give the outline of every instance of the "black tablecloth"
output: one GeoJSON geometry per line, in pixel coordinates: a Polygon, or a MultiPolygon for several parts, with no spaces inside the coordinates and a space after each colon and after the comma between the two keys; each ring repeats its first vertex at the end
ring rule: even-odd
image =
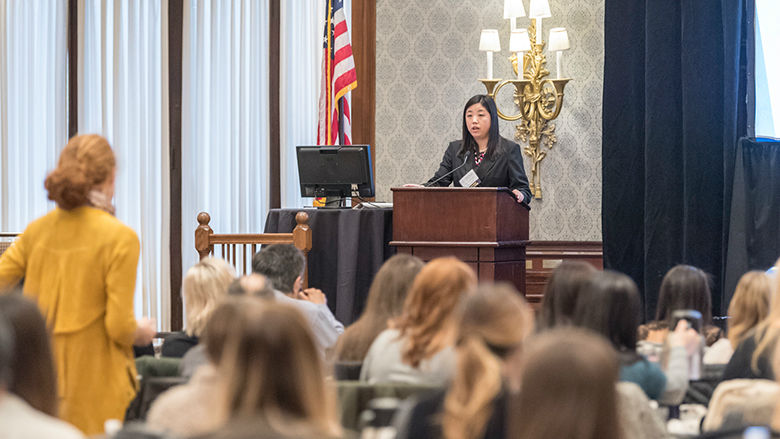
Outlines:
{"type": "MultiPolygon", "coordinates": [[[[364,209],[360,210],[340,209],[304,209],[309,215],[313,239],[311,251],[308,258],[309,286],[319,288],[326,294],[329,306],[339,320],[347,326],[358,318],[364,307],[371,281],[385,260],[394,254],[395,249],[389,246],[392,235],[392,209],[364,209]]],[[[295,214],[303,209],[273,209],[268,213],[264,233],[290,233],[295,226],[295,214]]]]}

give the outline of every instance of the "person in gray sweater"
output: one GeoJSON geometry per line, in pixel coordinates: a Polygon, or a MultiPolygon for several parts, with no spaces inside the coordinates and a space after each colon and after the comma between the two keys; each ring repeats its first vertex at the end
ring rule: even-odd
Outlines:
{"type": "Polygon", "coordinates": [[[422,268],[411,287],[401,316],[393,322],[390,328],[380,333],[369,349],[361,369],[360,380],[372,383],[394,383],[444,385],[450,380],[455,368],[454,344],[457,331],[454,312],[462,297],[476,286],[476,275],[468,265],[452,257],[435,259],[422,268]]]}

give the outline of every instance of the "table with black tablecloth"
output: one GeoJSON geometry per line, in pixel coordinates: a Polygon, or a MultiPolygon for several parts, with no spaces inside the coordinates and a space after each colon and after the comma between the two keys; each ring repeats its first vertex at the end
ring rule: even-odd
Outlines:
{"type": "Polygon", "coordinates": [[[393,255],[395,251],[389,244],[392,237],[392,209],[273,209],[268,213],[264,233],[290,233],[295,226],[295,214],[302,210],[308,213],[310,226],[312,231],[312,248],[308,257],[308,276],[309,286],[321,289],[327,296],[329,306],[336,317],[346,326],[358,318],[364,307],[371,281],[378,270],[386,259],[393,255]]]}

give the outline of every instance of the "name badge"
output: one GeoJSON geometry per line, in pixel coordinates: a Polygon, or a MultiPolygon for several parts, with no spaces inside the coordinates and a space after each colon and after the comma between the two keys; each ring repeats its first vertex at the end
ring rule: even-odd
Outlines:
{"type": "Polygon", "coordinates": [[[481,181],[474,170],[472,169],[459,180],[460,185],[463,187],[474,187],[480,184],[481,181]]]}

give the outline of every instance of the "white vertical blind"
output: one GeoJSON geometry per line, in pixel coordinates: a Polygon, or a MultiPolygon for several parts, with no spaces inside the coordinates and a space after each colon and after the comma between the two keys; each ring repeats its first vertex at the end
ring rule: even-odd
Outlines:
{"type": "Polygon", "coordinates": [[[182,264],[184,272],[198,260],[194,245],[197,212],[206,211],[211,215],[211,227],[217,233],[256,233],[262,231],[269,206],[269,110],[268,73],[269,43],[268,0],[187,0],[184,4],[183,55],[182,146],[182,264]]]}
{"type": "Polygon", "coordinates": [[[311,205],[311,199],[304,199],[300,195],[295,147],[299,145],[317,145],[318,106],[321,75],[320,69],[323,52],[323,32],[327,1],[295,0],[281,1],[280,22],[280,116],[281,134],[280,157],[281,201],[283,207],[300,207],[306,204],[311,205]]]}
{"type": "Polygon", "coordinates": [[[22,232],[30,221],[44,214],[55,205],[47,200],[43,184],[47,172],[55,167],[58,154],[67,142],[67,76],[66,33],[67,19],[66,2],[53,2],[41,0],[0,0],[0,231],[22,232]]]}
{"type": "Polygon", "coordinates": [[[168,84],[164,74],[167,70],[167,59],[163,56],[167,42],[167,9],[161,0],[134,2],[115,0],[78,0],[79,28],[78,86],[79,98],[79,133],[97,133],[106,137],[114,148],[118,163],[115,198],[118,218],[136,231],[141,243],[141,255],[136,286],[135,311],[137,316],[156,317],[159,328],[170,328],[170,264],[168,247],[169,231],[169,200],[168,172],[169,130],[167,101],[168,84]]]}
{"type": "Polygon", "coordinates": [[[756,99],[755,132],[757,137],[780,139],[780,58],[777,54],[780,43],[780,29],[777,25],[780,21],[780,2],[776,0],[756,0],[755,39],[756,43],[755,64],[756,99]]]}

